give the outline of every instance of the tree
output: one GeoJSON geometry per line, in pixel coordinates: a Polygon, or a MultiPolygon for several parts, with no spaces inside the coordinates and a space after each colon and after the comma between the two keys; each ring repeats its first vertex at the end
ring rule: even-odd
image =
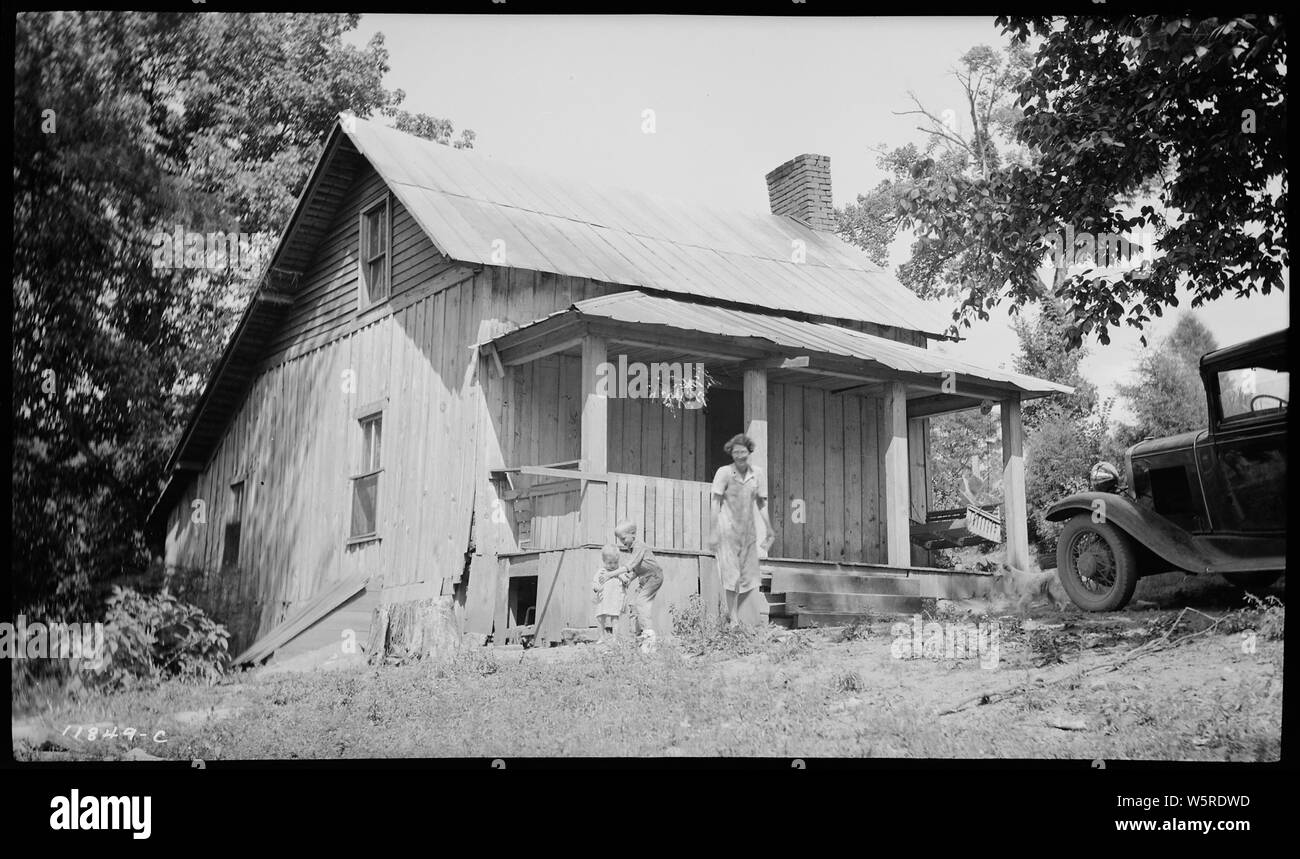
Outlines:
{"type": "Polygon", "coordinates": [[[1064,523],[1048,522],[1044,515],[1051,505],[1070,495],[1087,489],[1090,468],[1103,457],[1105,421],[1104,416],[1080,418],[1057,412],[1044,414],[1037,427],[1026,436],[1025,476],[1026,484],[1026,503],[1029,515],[1030,537],[1044,552],[1053,550],[1064,523]]]}
{"type": "Polygon", "coordinates": [[[453,141],[454,127],[450,120],[436,118],[423,114],[412,114],[404,110],[395,110],[390,114],[395,120],[394,126],[397,130],[425,138],[444,145],[451,145],[457,149],[472,148],[475,134],[472,130],[463,129],[460,138],[453,141]]]}
{"type": "Polygon", "coordinates": [[[894,150],[880,163],[895,175],[840,216],[845,233],[879,259],[882,237],[907,228],[917,233],[912,257],[897,274],[921,296],[955,295],[954,331],[1005,302],[1015,311],[1045,295],[1038,273],[1053,236],[1085,234],[1092,240],[1130,238],[1138,228],[1157,236],[1149,263],[1120,272],[1090,267],[1069,275],[1059,268],[1050,292],[1070,307],[1067,341],[1073,349],[1088,335],[1109,344],[1109,327],[1122,323],[1140,329],[1177,302],[1179,287],[1191,289],[1193,307],[1227,294],[1241,297],[1283,288],[1282,273],[1287,268],[1285,30],[1278,16],[1248,15],[1241,18],[1167,21],[1156,17],[999,19],[1012,42],[999,60],[991,49],[979,47],[962,58],[961,82],[972,127],[966,134],[956,134],[944,117],[917,104],[928,139],[925,151],[894,150]],[[1030,55],[1029,38],[1041,40],[1030,55]]]}
{"type": "Polygon", "coordinates": [[[1172,331],[1160,344],[1143,352],[1135,369],[1133,382],[1117,386],[1118,393],[1128,401],[1136,422],[1116,429],[1116,441],[1123,448],[1147,437],[1158,438],[1205,427],[1208,422],[1206,398],[1199,372],[1199,359],[1202,354],[1217,348],[1213,336],[1191,313],[1181,315],[1172,331]]]}
{"type": "Polygon", "coordinates": [[[362,49],[343,44],[342,35],[357,25],[358,15],[200,15],[133,13],[24,13],[16,21],[15,69],[13,398],[14,404],[13,583],[19,607],[52,600],[67,608],[94,598],[91,586],[148,563],[140,526],[157,493],[163,465],[210,368],[256,282],[246,272],[156,271],[152,265],[153,235],[182,225],[185,230],[279,234],[338,111],[347,108],[362,116],[394,109],[401,96],[381,86],[389,65],[380,35],[362,49]]]}
{"type": "Polygon", "coordinates": [[[1073,387],[1074,395],[1058,395],[1027,401],[1022,408],[1023,423],[1030,433],[1050,416],[1059,416],[1074,420],[1087,419],[1093,415],[1098,405],[1097,387],[1081,375],[1079,365],[1087,353],[1086,347],[1072,350],[1067,348],[1066,333],[1069,323],[1067,309],[1059,302],[1045,297],[1035,320],[1030,321],[1021,316],[1012,320],[1012,325],[1018,337],[1020,350],[1013,362],[1015,371],[1073,387]]]}
{"type": "Polygon", "coordinates": [[[1001,229],[993,201],[979,190],[1010,165],[1027,157],[1010,136],[1019,113],[1014,104],[1017,87],[1028,69],[1028,51],[1018,45],[1000,53],[987,46],[977,46],[963,55],[952,73],[964,93],[962,109],[930,110],[909,92],[914,108],[903,113],[923,117],[919,129],[927,135],[924,149],[909,144],[886,152],[882,146],[878,166],[892,176],[837,214],[841,234],[862,248],[879,264],[886,265],[888,247],[900,231],[912,228],[916,233],[910,260],[898,269],[900,280],[925,299],[958,295],[971,278],[988,278],[990,257],[980,236],[1001,229]]]}
{"type": "MultiPolygon", "coordinates": [[[[1232,18],[1084,17],[998,19],[1017,44],[1025,44],[1031,35],[1041,38],[1028,75],[1020,85],[1018,139],[1037,153],[1031,183],[1019,182],[1011,202],[1015,220],[1050,231],[1052,222],[1073,225],[1076,230],[1122,235],[1139,226],[1159,234],[1156,258],[1149,267],[1117,275],[1083,270],[1056,287],[1057,294],[1071,303],[1078,337],[1093,330],[1106,343],[1108,326],[1124,323],[1140,329],[1167,306],[1177,306],[1177,288],[1190,288],[1193,308],[1225,294],[1241,297],[1281,288],[1288,259],[1286,148],[1286,32],[1278,15],[1248,15],[1232,18]],[[1145,188],[1154,188],[1157,205],[1143,205],[1135,215],[1127,204],[1145,188]]],[[[1015,282],[1015,299],[1032,297],[1033,284],[1015,282]]]]}

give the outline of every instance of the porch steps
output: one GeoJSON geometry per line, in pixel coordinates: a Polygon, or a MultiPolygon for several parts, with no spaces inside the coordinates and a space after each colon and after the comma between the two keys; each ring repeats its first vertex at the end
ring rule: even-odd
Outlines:
{"type": "Polygon", "coordinates": [[[763,569],[761,576],[760,590],[766,597],[765,602],[760,605],[760,613],[768,618],[768,623],[788,628],[794,626],[794,618],[786,614],[785,593],[773,593],[771,588],[772,580],[772,575],[763,569]]]}
{"type": "Polygon", "coordinates": [[[906,571],[896,568],[861,565],[834,565],[781,562],[763,566],[761,590],[767,595],[768,622],[797,627],[843,625],[876,615],[902,615],[920,613],[924,605],[919,580],[908,576],[906,571]]]}

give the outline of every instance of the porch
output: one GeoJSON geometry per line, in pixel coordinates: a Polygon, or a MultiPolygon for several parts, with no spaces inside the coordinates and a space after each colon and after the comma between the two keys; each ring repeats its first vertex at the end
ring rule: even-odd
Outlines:
{"type": "Polygon", "coordinates": [[[471,626],[556,640],[563,627],[591,625],[590,579],[616,523],[627,518],[666,564],[660,626],[666,630],[668,607],[699,593],[709,611],[716,610],[718,587],[709,551],[711,477],[718,466],[731,462],[721,448],[726,439],[742,430],[756,442],[751,461],[768,471],[775,544],[763,567],[771,618],[793,623],[829,622],[871,611],[917,612],[923,599],[973,595],[986,581],[979,573],[932,569],[926,551],[910,539],[912,525],[925,522],[929,512],[928,419],[935,414],[996,404],[1001,408],[1005,498],[1003,522],[1009,563],[1024,567],[1028,560],[1020,422],[1020,400],[1070,388],[973,364],[903,342],[835,326],[693,304],[630,292],[581,302],[568,310],[479,343],[485,384],[505,392],[489,433],[488,464],[492,519],[476,528],[475,539],[481,586],[471,584],[467,607],[471,626]],[[628,392],[627,368],[704,365],[712,381],[704,407],[667,409],[661,399],[628,392]]]}

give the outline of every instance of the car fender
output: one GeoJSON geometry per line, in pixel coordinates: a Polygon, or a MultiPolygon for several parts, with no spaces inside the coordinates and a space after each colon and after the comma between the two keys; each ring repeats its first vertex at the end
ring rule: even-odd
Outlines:
{"type": "Polygon", "coordinates": [[[1139,506],[1127,496],[1102,492],[1083,492],[1072,495],[1053,504],[1045,513],[1045,518],[1051,521],[1065,521],[1080,513],[1088,513],[1119,529],[1136,542],[1175,567],[1198,573],[1208,572],[1217,559],[1196,542],[1194,537],[1159,514],[1139,506]]]}

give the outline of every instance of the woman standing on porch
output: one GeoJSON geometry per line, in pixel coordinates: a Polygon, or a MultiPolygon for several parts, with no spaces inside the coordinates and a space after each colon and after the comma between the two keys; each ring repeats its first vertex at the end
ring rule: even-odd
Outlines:
{"type": "Polygon", "coordinates": [[[762,469],[749,463],[755,445],[747,435],[739,434],[728,440],[724,450],[733,458],[733,464],[719,468],[714,477],[712,488],[712,528],[709,547],[715,554],[717,567],[725,594],[729,621],[734,625],[755,626],[760,622],[760,580],[757,527],[760,515],[766,528],[763,550],[769,549],[774,539],[774,533],[767,509],[767,477],[762,469]]]}

